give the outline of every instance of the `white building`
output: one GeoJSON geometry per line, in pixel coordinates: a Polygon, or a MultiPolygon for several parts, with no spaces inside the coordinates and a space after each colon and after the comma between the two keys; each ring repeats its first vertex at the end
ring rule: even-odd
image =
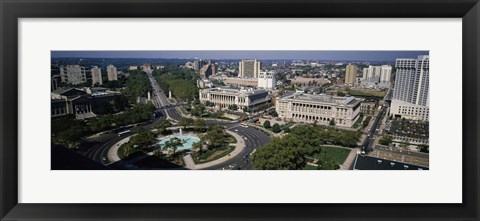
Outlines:
{"type": "Polygon", "coordinates": [[[114,81],[118,80],[118,76],[117,69],[116,67],[112,65],[108,65],[107,68],[108,80],[110,81],[114,81]]]}
{"type": "Polygon", "coordinates": [[[258,80],[258,84],[257,87],[260,88],[268,90],[272,90],[273,89],[276,87],[276,81],[275,76],[276,72],[274,71],[263,71],[259,72],[258,80]]]}
{"type": "Polygon", "coordinates": [[[393,68],[389,65],[382,65],[381,67],[380,80],[380,84],[390,84],[392,69],[393,68]]]}
{"type": "Polygon", "coordinates": [[[429,55],[422,55],[417,57],[417,59],[396,59],[396,76],[390,112],[394,117],[400,117],[408,119],[427,121],[429,120],[429,55]]]}
{"type": "Polygon", "coordinates": [[[239,63],[239,74],[238,76],[244,78],[242,77],[249,78],[258,78],[258,75],[260,71],[261,66],[261,62],[256,59],[254,60],[241,60],[239,63]]]}
{"type": "Polygon", "coordinates": [[[75,65],[69,65],[65,66],[62,66],[59,68],[60,72],[61,82],[68,83],[73,84],[71,85],[76,85],[87,82],[86,81],[86,72],[84,67],[83,66],[75,65]]]}
{"type": "Polygon", "coordinates": [[[103,84],[102,80],[102,76],[101,69],[96,66],[91,69],[92,81],[92,85],[99,84],[97,85],[101,85],[103,84]]]}
{"type": "Polygon", "coordinates": [[[358,118],[360,113],[361,99],[353,97],[338,97],[327,95],[318,95],[306,94],[302,92],[295,92],[297,93],[281,98],[277,98],[276,103],[276,111],[280,118],[297,122],[312,123],[317,122],[318,124],[329,125],[331,120],[338,126],[351,127],[358,118]]]}
{"type": "Polygon", "coordinates": [[[246,89],[242,89],[227,87],[221,87],[217,88],[204,89],[199,91],[199,98],[202,103],[211,102],[209,103],[214,103],[217,108],[227,108],[232,105],[235,105],[240,108],[246,107],[251,108],[267,102],[271,99],[270,98],[267,91],[263,90],[246,89]]]}
{"type": "Polygon", "coordinates": [[[368,68],[364,68],[363,71],[362,81],[363,83],[372,84],[380,84],[386,86],[390,85],[390,83],[392,68],[390,65],[374,66],[370,65],[368,68]]]}

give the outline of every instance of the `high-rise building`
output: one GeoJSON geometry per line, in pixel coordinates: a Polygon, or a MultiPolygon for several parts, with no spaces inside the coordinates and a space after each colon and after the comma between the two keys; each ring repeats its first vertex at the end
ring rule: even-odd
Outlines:
{"type": "Polygon", "coordinates": [[[364,68],[363,71],[362,82],[367,83],[376,84],[380,83],[383,84],[388,85],[390,81],[392,68],[390,65],[374,66],[370,65],[368,68],[364,68]]]}
{"type": "Polygon", "coordinates": [[[381,68],[380,79],[380,83],[383,84],[390,84],[390,83],[392,68],[390,65],[382,65],[381,68]]]}
{"type": "Polygon", "coordinates": [[[204,63],[204,61],[200,59],[196,59],[195,61],[194,59],[194,70],[198,72],[203,67],[204,63]]]}
{"type": "Polygon", "coordinates": [[[350,85],[354,85],[356,84],[356,80],[357,66],[352,64],[348,64],[346,67],[345,80],[345,84],[350,85]]]}
{"type": "Polygon", "coordinates": [[[98,84],[101,85],[103,84],[102,79],[101,69],[96,66],[91,69],[92,81],[92,85],[98,84]]]}
{"type": "Polygon", "coordinates": [[[114,81],[118,80],[117,71],[116,67],[112,65],[108,65],[107,68],[108,80],[110,81],[114,81]]]}
{"type": "Polygon", "coordinates": [[[395,83],[392,100],[391,115],[408,119],[421,120],[428,121],[429,113],[429,55],[421,55],[416,58],[398,59],[396,61],[396,70],[395,83]]]}
{"type": "Polygon", "coordinates": [[[256,59],[254,60],[241,60],[239,63],[239,77],[248,78],[258,78],[258,75],[260,71],[261,66],[261,62],[256,59]]]}
{"type": "Polygon", "coordinates": [[[77,85],[86,82],[86,72],[84,67],[79,65],[69,65],[65,66],[62,66],[59,68],[60,72],[61,82],[68,83],[73,85],[77,85]]]}
{"type": "Polygon", "coordinates": [[[275,76],[276,72],[274,71],[259,71],[258,83],[257,87],[260,88],[262,88],[267,90],[271,90],[275,88],[276,86],[276,81],[275,76]]]}

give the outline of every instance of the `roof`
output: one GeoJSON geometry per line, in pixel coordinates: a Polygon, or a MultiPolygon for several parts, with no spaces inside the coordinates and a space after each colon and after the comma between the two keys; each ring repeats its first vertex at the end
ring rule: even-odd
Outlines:
{"type": "Polygon", "coordinates": [[[353,169],[356,170],[429,170],[429,168],[410,164],[395,161],[378,158],[374,157],[361,155],[357,155],[355,160],[353,169]]]}
{"type": "Polygon", "coordinates": [[[338,97],[329,95],[321,94],[307,94],[303,92],[297,92],[295,93],[281,98],[279,99],[285,100],[289,99],[301,101],[319,102],[324,103],[340,105],[351,106],[355,106],[362,101],[352,96],[350,97],[338,97]]]}
{"type": "Polygon", "coordinates": [[[82,90],[74,88],[68,87],[64,87],[66,88],[58,88],[58,89],[51,92],[51,93],[69,97],[70,96],[76,96],[86,94],[86,92],[82,90]]]}

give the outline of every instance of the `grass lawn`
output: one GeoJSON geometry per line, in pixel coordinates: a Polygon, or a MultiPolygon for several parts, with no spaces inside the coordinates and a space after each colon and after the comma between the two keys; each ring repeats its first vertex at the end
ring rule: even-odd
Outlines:
{"type": "Polygon", "coordinates": [[[381,91],[377,91],[361,90],[350,90],[349,93],[350,95],[355,96],[371,97],[375,97],[382,98],[385,96],[386,92],[381,91]]]}
{"type": "MultiPolygon", "coordinates": [[[[124,153],[125,149],[124,151],[126,145],[128,144],[126,142],[124,145],[123,143],[117,151],[117,154],[121,160],[122,159],[125,158],[125,151],[124,153]]],[[[129,155],[131,155],[136,152],[140,150],[132,150],[131,148],[129,155]]]]}
{"type": "Polygon", "coordinates": [[[193,153],[192,155],[193,161],[194,159],[195,164],[200,164],[210,162],[223,157],[227,155],[232,152],[235,148],[234,146],[225,146],[213,150],[209,150],[204,152],[201,153],[203,154],[193,153]]]}
{"type": "Polygon", "coordinates": [[[237,143],[237,139],[233,136],[229,134],[226,134],[225,138],[226,142],[231,143],[237,143]]]}
{"type": "Polygon", "coordinates": [[[317,167],[312,165],[307,164],[303,169],[304,170],[317,170],[317,167]]]}
{"type": "Polygon", "coordinates": [[[323,159],[322,160],[326,158],[327,160],[330,159],[338,163],[339,164],[343,164],[346,159],[348,156],[351,150],[349,149],[340,148],[331,146],[323,146],[323,150],[321,152],[314,155],[313,158],[319,159],[323,159]],[[325,150],[326,152],[326,157],[325,154],[325,150]]]}
{"type": "Polygon", "coordinates": [[[352,128],[356,128],[355,129],[359,127],[363,120],[363,116],[362,116],[358,118],[356,122],[352,125],[352,128]]]}
{"type": "Polygon", "coordinates": [[[189,114],[184,107],[181,107],[179,108],[182,113],[186,115],[188,115],[189,114]]]}

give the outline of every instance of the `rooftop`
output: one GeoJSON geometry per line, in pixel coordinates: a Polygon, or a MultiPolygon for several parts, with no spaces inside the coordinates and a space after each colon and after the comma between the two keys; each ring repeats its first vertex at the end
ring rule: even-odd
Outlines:
{"type": "Polygon", "coordinates": [[[213,92],[216,94],[223,94],[227,95],[238,94],[252,95],[255,94],[268,93],[267,91],[260,89],[244,88],[240,88],[228,86],[222,86],[224,87],[210,88],[201,90],[204,92],[208,92],[212,93],[213,92]]]}
{"type": "Polygon", "coordinates": [[[428,170],[428,168],[426,167],[419,166],[400,162],[383,159],[369,156],[357,155],[355,161],[353,169],[356,170],[428,170]]]}
{"type": "Polygon", "coordinates": [[[348,97],[340,97],[322,94],[307,94],[303,92],[295,92],[297,93],[280,98],[283,100],[299,100],[315,102],[330,103],[336,104],[339,105],[354,106],[361,102],[361,99],[356,98],[352,96],[348,97]]]}

